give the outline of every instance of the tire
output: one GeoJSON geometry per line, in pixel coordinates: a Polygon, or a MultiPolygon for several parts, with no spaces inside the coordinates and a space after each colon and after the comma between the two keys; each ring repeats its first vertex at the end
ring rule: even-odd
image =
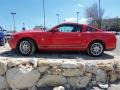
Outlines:
{"type": "Polygon", "coordinates": [[[87,50],[87,53],[92,56],[97,57],[103,54],[104,50],[104,45],[100,42],[94,42],[90,44],[87,50]]]}
{"type": "Polygon", "coordinates": [[[18,44],[17,51],[24,56],[33,55],[33,54],[36,50],[36,47],[34,41],[30,39],[25,39],[21,40],[18,44]]]}

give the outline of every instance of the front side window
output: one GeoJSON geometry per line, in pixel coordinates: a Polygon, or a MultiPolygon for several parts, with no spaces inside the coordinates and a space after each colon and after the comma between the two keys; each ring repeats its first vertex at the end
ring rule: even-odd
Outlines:
{"type": "Polygon", "coordinates": [[[60,25],[58,28],[60,33],[61,32],[80,32],[81,31],[81,27],[78,25],[64,24],[66,25],[60,25]]]}
{"type": "Polygon", "coordinates": [[[73,32],[71,31],[75,28],[71,26],[61,26],[60,28],[59,26],[59,31],[62,32],[73,32]]]}

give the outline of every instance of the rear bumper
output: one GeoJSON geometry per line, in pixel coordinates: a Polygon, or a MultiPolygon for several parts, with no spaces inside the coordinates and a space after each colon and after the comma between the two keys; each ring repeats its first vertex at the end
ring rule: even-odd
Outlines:
{"type": "Polygon", "coordinates": [[[106,51],[111,51],[115,49],[116,49],[117,41],[117,40],[116,36],[112,36],[114,37],[109,37],[109,38],[106,42],[106,51]]]}

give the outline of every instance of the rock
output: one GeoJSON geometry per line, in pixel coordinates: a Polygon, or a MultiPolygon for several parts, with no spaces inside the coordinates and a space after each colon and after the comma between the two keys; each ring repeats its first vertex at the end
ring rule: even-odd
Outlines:
{"type": "Polygon", "coordinates": [[[68,83],[64,85],[65,89],[65,90],[69,90],[70,88],[70,83],[69,85],[68,83]]]}
{"type": "Polygon", "coordinates": [[[85,76],[90,77],[88,78],[92,78],[92,74],[87,72],[85,72],[85,76]]]}
{"type": "Polygon", "coordinates": [[[56,87],[52,90],[64,90],[66,89],[62,86],[58,86],[60,87],[56,87]]]}
{"type": "Polygon", "coordinates": [[[41,72],[39,73],[43,73],[47,71],[49,67],[50,66],[41,66],[43,67],[38,67],[38,70],[41,72]]]}
{"type": "Polygon", "coordinates": [[[48,61],[49,66],[58,66],[62,64],[63,62],[61,60],[51,59],[49,60],[48,61]]]}
{"type": "Polygon", "coordinates": [[[14,68],[9,70],[8,70],[6,74],[7,81],[10,87],[13,88],[21,89],[33,87],[31,86],[35,85],[35,83],[39,80],[40,74],[38,70],[33,70],[30,68],[31,69],[21,68],[14,68]]]}
{"type": "Polygon", "coordinates": [[[98,69],[96,73],[96,81],[101,82],[106,82],[107,78],[107,75],[105,71],[100,69],[98,69]]]}
{"type": "Polygon", "coordinates": [[[21,61],[12,60],[8,60],[7,63],[9,68],[14,67],[15,67],[20,64],[21,61]]]}
{"type": "Polygon", "coordinates": [[[45,66],[49,66],[49,65],[47,60],[38,60],[38,66],[40,67],[45,66]]]}
{"type": "Polygon", "coordinates": [[[33,66],[29,63],[28,62],[18,65],[18,68],[31,69],[33,69],[33,66]]]}
{"type": "Polygon", "coordinates": [[[97,82],[93,80],[92,82],[91,80],[91,82],[94,87],[97,83],[97,82]]]}
{"type": "Polygon", "coordinates": [[[117,65],[116,71],[120,73],[120,64],[118,67],[117,65]]]}
{"type": "Polygon", "coordinates": [[[34,67],[34,63],[33,65],[32,61],[24,60],[25,61],[21,60],[8,60],[7,63],[8,63],[8,67],[9,69],[17,67],[21,67],[30,68],[34,67]]]}
{"type": "Polygon", "coordinates": [[[90,78],[86,76],[83,76],[79,77],[71,77],[67,78],[69,84],[73,87],[77,88],[81,88],[86,87],[89,82],[91,78],[90,78]]]}
{"type": "Polygon", "coordinates": [[[120,65],[119,61],[116,65],[116,67],[115,72],[116,70],[119,74],[120,72],[120,65]]]}
{"type": "Polygon", "coordinates": [[[0,76],[0,90],[3,89],[7,88],[7,84],[6,80],[4,76],[0,76]]]}
{"type": "Polygon", "coordinates": [[[54,75],[47,75],[43,77],[38,81],[37,86],[39,87],[52,86],[65,85],[63,84],[67,83],[67,81],[65,77],[64,76],[54,75]]]}
{"type": "Polygon", "coordinates": [[[0,75],[6,74],[5,73],[7,70],[7,62],[6,61],[0,60],[0,75]]]}
{"type": "Polygon", "coordinates": [[[118,79],[118,74],[117,74],[114,72],[111,76],[111,80],[109,81],[114,82],[118,79]]]}
{"type": "Polygon", "coordinates": [[[33,64],[33,67],[36,68],[37,68],[37,65],[38,59],[34,58],[32,58],[28,61],[32,64],[33,64]]]}
{"type": "Polygon", "coordinates": [[[62,71],[58,66],[52,66],[54,67],[50,68],[48,72],[51,72],[48,74],[57,75],[61,75],[62,71]]]}
{"type": "Polygon", "coordinates": [[[64,62],[63,63],[60,67],[64,69],[75,69],[79,68],[81,72],[82,71],[85,71],[85,66],[86,68],[85,63],[78,61],[79,62],[75,61],[66,61],[64,62]]]}
{"type": "Polygon", "coordinates": [[[19,60],[9,59],[11,60],[7,60],[7,64],[9,68],[10,66],[10,68],[13,67],[13,68],[19,65],[21,65],[25,66],[31,62],[27,60],[19,60]]]}
{"type": "Polygon", "coordinates": [[[66,61],[68,62],[64,62],[60,67],[66,69],[75,69],[79,68],[79,64],[78,66],[77,62],[72,62],[74,61],[70,62],[72,61],[66,61]]]}
{"type": "Polygon", "coordinates": [[[103,70],[110,71],[110,70],[113,71],[114,70],[113,65],[113,63],[106,63],[102,62],[104,63],[98,63],[97,66],[98,68],[103,70]]]}
{"type": "Polygon", "coordinates": [[[86,67],[85,63],[81,62],[77,62],[77,63],[79,66],[79,70],[85,72],[86,67]]]}
{"type": "Polygon", "coordinates": [[[38,66],[58,66],[62,64],[62,61],[58,60],[55,60],[51,59],[49,60],[39,60],[38,62],[38,66]]]}
{"type": "Polygon", "coordinates": [[[95,74],[97,69],[96,63],[86,63],[86,72],[92,73],[95,74]]]}
{"type": "Polygon", "coordinates": [[[84,72],[79,70],[80,69],[63,69],[61,74],[64,76],[78,76],[83,75],[84,72]]]}
{"type": "Polygon", "coordinates": [[[28,89],[29,90],[37,90],[37,88],[38,87],[34,86],[28,89]]]}
{"type": "MultiPolygon", "coordinates": [[[[101,83],[97,83],[98,87],[104,88],[102,90],[106,89],[110,90],[108,89],[109,85],[107,84],[101,83]]],[[[99,89],[94,89],[97,90],[99,89]]]]}

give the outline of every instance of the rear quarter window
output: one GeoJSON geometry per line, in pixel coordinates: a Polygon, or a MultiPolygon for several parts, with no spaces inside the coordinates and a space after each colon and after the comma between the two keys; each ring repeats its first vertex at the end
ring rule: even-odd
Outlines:
{"type": "Polygon", "coordinates": [[[90,32],[96,32],[97,30],[96,29],[91,27],[87,27],[87,30],[85,31],[90,32]]]}

